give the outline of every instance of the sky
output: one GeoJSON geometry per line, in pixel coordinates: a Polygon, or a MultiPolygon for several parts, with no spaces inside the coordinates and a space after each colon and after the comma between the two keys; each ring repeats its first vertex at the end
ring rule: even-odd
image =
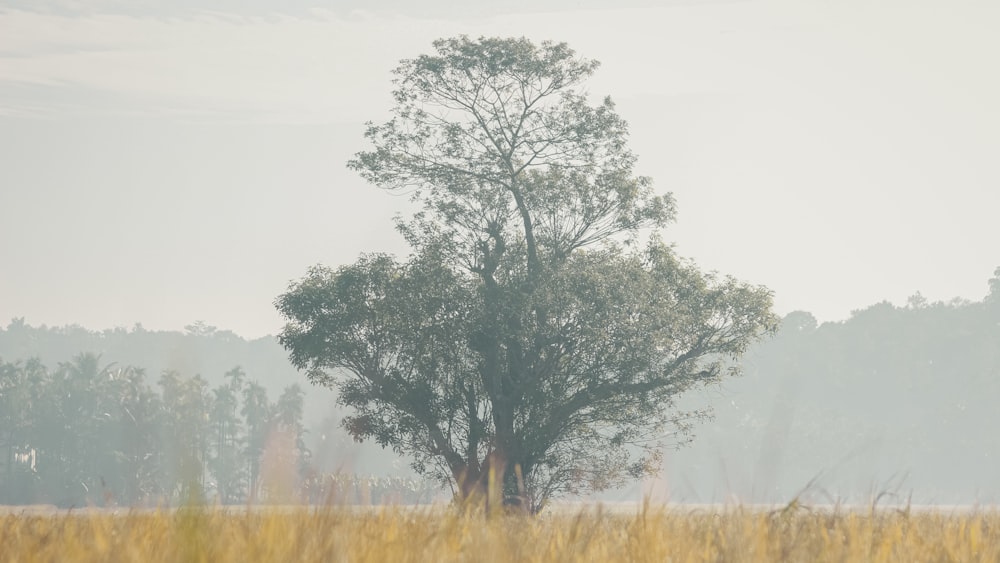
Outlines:
{"type": "Polygon", "coordinates": [[[463,34],[565,41],[582,56],[603,62],[587,89],[594,97],[610,95],[631,127],[631,146],[639,157],[639,171],[678,199],[679,219],[663,235],[702,267],[772,288],[778,313],[809,310],[822,321],[836,321],[883,299],[900,304],[919,290],[929,300],[981,299],[999,259],[1000,157],[1000,4],[987,0],[748,0],[744,1],[546,0],[491,3],[377,1],[251,0],[0,0],[0,325],[17,316],[32,324],[179,329],[197,320],[250,337],[277,333],[282,325],[272,301],[313,264],[341,265],[371,251],[408,252],[389,220],[409,207],[406,200],[371,187],[344,165],[364,148],[363,122],[384,120],[391,103],[391,71],[399,60],[430,52],[433,39],[463,34]]]}

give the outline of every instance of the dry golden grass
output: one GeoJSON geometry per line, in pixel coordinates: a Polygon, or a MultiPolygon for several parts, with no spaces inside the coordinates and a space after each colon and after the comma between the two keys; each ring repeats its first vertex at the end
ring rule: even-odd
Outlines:
{"type": "Polygon", "coordinates": [[[210,509],[152,513],[0,516],[0,562],[123,561],[150,562],[361,561],[648,561],[652,562],[723,561],[812,561],[1000,562],[1000,514],[993,512],[958,514],[883,512],[879,513],[787,511],[763,512],[735,509],[721,513],[645,510],[637,515],[610,514],[595,510],[572,515],[555,514],[532,519],[509,516],[486,519],[481,514],[462,516],[448,510],[352,510],[342,509],[250,511],[219,511],[210,509]]]}

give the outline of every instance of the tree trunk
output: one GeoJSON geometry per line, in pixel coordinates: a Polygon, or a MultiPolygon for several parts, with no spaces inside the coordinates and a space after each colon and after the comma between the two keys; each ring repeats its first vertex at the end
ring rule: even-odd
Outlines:
{"type": "Polygon", "coordinates": [[[461,468],[453,472],[458,488],[456,500],[462,505],[469,508],[484,508],[487,514],[495,514],[501,511],[508,514],[519,514],[534,515],[532,504],[525,488],[520,464],[497,449],[489,454],[479,468],[461,468]]]}

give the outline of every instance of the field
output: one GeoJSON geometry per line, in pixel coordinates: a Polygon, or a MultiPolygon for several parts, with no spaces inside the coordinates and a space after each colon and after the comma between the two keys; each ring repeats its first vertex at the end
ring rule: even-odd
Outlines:
{"type": "Polygon", "coordinates": [[[445,508],[348,510],[344,509],[222,510],[133,511],[118,514],[87,511],[44,515],[25,512],[0,516],[0,562],[62,561],[211,562],[278,561],[648,561],[652,562],[721,561],[852,561],[945,562],[1000,561],[1000,513],[995,511],[941,512],[814,510],[792,506],[779,510],[656,510],[646,507],[627,514],[594,508],[569,514],[562,510],[535,518],[508,516],[459,515],[445,508]]]}

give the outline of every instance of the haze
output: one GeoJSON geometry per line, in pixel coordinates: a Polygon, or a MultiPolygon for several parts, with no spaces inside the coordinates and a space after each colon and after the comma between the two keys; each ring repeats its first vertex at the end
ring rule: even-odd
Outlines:
{"type": "Polygon", "coordinates": [[[594,96],[611,95],[630,124],[641,171],[679,200],[679,221],[666,235],[699,264],[774,289],[779,313],[808,309],[821,320],[836,320],[883,298],[899,304],[918,290],[928,299],[981,298],[1000,257],[995,230],[1000,174],[1000,80],[996,72],[1000,8],[989,2],[746,1],[742,2],[509,2],[487,8],[430,3],[376,2],[176,2],[165,8],[152,2],[8,0],[0,10],[0,302],[0,318],[25,317],[30,324],[78,324],[95,329],[133,325],[176,330],[198,319],[248,337],[277,333],[281,323],[271,301],[311,265],[351,263],[362,251],[407,252],[389,219],[407,203],[367,185],[343,164],[364,147],[363,121],[383,119],[390,104],[391,70],[399,60],[429,51],[432,39],[459,34],[515,36],[566,41],[581,55],[603,62],[589,89],[594,96]]]}
{"type": "Polygon", "coordinates": [[[721,502],[731,494],[750,502],[786,501],[814,483],[814,500],[861,499],[873,491],[915,491],[916,502],[996,502],[1000,441],[984,430],[997,426],[1000,279],[997,211],[1000,207],[1000,3],[971,1],[755,0],[740,1],[514,0],[498,3],[218,0],[0,0],[0,360],[13,363],[37,356],[53,371],[79,353],[103,354],[94,365],[137,366],[153,380],[172,370],[216,388],[235,364],[276,399],[293,382],[305,387],[304,419],[312,461],[322,472],[347,468],[359,475],[406,473],[405,461],[373,444],[354,445],[341,429],[333,391],[309,386],[272,337],[282,326],[272,301],[314,264],[346,265],[365,252],[408,253],[390,218],[411,204],[368,185],[344,165],[364,144],[364,122],[384,120],[391,105],[391,72],[399,60],[430,52],[433,39],[461,34],[565,41],[581,56],[603,62],[588,90],[595,99],[610,94],[629,123],[640,172],[677,197],[679,220],[664,235],[700,266],[771,288],[784,325],[775,337],[752,347],[741,361],[745,376],[682,397],[680,409],[714,408],[716,420],[696,427],[692,447],[668,455],[661,477],[605,495],[615,501],[666,491],[683,502],[721,502]]]}

